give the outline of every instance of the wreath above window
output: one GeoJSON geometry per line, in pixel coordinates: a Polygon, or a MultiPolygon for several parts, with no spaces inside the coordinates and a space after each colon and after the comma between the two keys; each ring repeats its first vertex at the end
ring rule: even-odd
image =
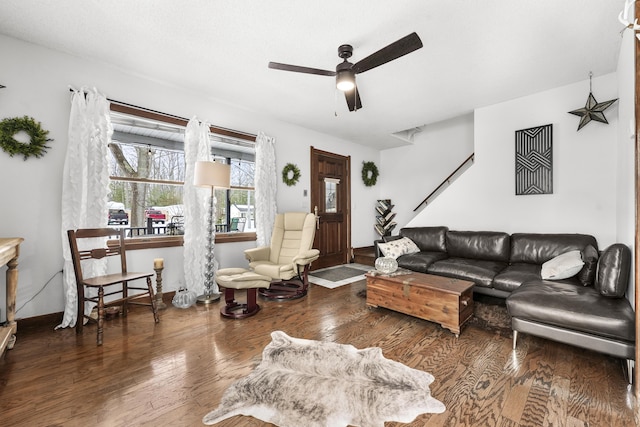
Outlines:
{"type": "Polygon", "coordinates": [[[379,173],[378,169],[374,162],[363,162],[362,173],[362,179],[364,183],[367,187],[373,186],[376,184],[379,173]]]}
{"type": "Polygon", "coordinates": [[[287,163],[282,171],[282,179],[284,183],[288,186],[292,186],[296,184],[300,177],[300,170],[296,165],[291,163],[287,163]]]}
{"type": "Polygon", "coordinates": [[[42,129],[41,124],[30,117],[25,116],[21,118],[19,117],[3,119],[0,123],[0,147],[12,157],[16,154],[20,154],[24,156],[24,160],[31,156],[38,158],[43,156],[49,147],[45,144],[53,139],[47,138],[49,131],[42,129]],[[15,135],[23,130],[30,138],[30,143],[23,143],[15,139],[15,135]]]}

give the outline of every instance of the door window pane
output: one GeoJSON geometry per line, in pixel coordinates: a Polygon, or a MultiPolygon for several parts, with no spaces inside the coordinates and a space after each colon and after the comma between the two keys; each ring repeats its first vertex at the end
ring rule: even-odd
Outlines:
{"type": "Polygon", "coordinates": [[[338,208],[336,204],[336,194],[338,185],[334,182],[326,182],[325,180],[324,187],[324,199],[325,197],[324,204],[325,208],[324,209],[325,212],[333,213],[338,212],[338,208]]]}
{"type": "Polygon", "coordinates": [[[325,179],[325,212],[330,213],[337,213],[337,187],[339,180],[325,179]]]}

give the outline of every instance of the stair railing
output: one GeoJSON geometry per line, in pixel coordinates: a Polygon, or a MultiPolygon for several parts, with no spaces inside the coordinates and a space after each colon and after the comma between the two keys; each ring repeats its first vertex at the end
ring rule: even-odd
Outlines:
{"type": "Polygon", "coordinates": [[[446,184],[450,184],[451,179],[466,165],[470,162],[473,162],[474,160],[475,153],[473,153],[466,159],[439,185],[426,197],[420,203],[413,211],[417,211],[423,204],[427,204],[430,198],[439,192],[446,184]]]}

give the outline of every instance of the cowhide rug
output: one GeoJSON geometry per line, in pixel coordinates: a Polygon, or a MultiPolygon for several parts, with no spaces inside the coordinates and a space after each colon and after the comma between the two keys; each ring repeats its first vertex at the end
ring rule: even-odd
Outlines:
{"type": "Polygon", "coordinates": [[[384,421],[410,422],[421,413],[443,413],[445,405],[431,396],[429,386],[434,380],[433,375],[385,358],[380,348],[357,349],[353,346],[288,337],[282,330],[271,333],[272,342],[265,347],[261,362],[252,373],[232,384],[224,393],[219,407],[203,417],[204,424],[211,425],[236,415],[248,415],[282,427],[343,426],[384,427],[384,421]]]}

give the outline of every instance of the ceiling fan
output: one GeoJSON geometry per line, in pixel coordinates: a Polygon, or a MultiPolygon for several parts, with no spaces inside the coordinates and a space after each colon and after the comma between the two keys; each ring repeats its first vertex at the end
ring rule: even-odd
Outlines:
{"type": "Polygon", "coordinates": [[[353,52],[353,46],[346,44],[339,46],[338,51],[338,56],[343,59],[343,62],[338,64],[335,71],[285,64],[274,62],[269,62],[269,68],[287,71],[336,77],[336,85],[338,89],[344,92],[347,104],[350,111],[355,111],[363,107],[355,81],[355,75],[369,70],[401,57],[418,49],[424,46],[417,33],[413,32],[370,55],[354,64],[348,61],[353,52]]]}

